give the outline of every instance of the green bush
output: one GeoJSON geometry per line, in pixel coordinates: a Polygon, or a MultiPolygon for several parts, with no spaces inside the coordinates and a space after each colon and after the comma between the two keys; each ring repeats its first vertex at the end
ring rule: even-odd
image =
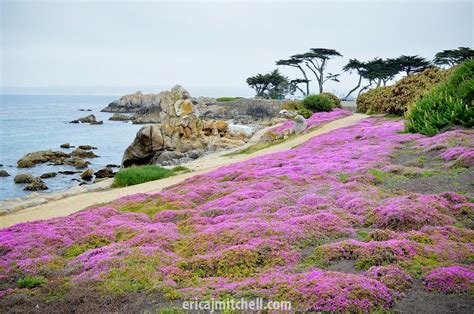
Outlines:
{"type": "Polygon", "coordinates": [[[224,102],[235,101],[240,99],[243,97],[219,97],[221,98],[217,98],[216,101],[224,102]]]}
{"type": "Polygon", "coordinates": [[[325,92],[326,93],[321,93],[320,95],[325,97],[329,99],[330,100],[332,104],[332,108],[342,108],[340,99],[335,95],[334,94],[325,92]]]}
{"type": "Polygon", "coordinates": [[[282,108],[287,110],[290,111],[297,111],[303,107],[302,101],[298,100],[290,100],[285,102],[282,108]]]}
{"type": "Polygon", "coordinates": [[[440,83],[446,81],[453,70],[445,70],[434,68],[430,68],[422,72],[410,75],[405,77],[392,86],[385,86],[372,89],[360,95],[357,99],[357,112],[373,114],[386,113],[399,115],[403,115],[408,109],[412,105],[427,94],[440,83]]]}
{"type": "Polygon", "coordinates": [[[448,80],[440,85],[414,104],[408,111],[407,116],[406,130],[410,132],[416,132],[431,136],[436,134],[446,128],[456,125],[468,127],[474,127],[474,60],[469,60],[456,67],[448,80]]]}
{"type": "Polygon", "coordinates": [[[305,108],[312,111],[312,112],[331,111],[332,109],[332,104],[331,100],[327,97],[320,95],[309,95],[303,99],[302,103],[304,107],[305,108]]]}
{"type": "Polygon", "coordinates": [[[29,289],[37,287],[42,285],[46,283],[47,281],[45,277],[41,276],[28,276],[18,279],[18,285],[22,288],[27,288],[29,289]]]}
{"type": "Polygon", "coordinates": [[[185,167],[181,166],[177,166],[171,169],[167,169],[159,166],[151,165],[143,166],[132,167],[120,170],[115,176],[113,186],[116,187],[121,187],[134,185],[150,181],[157,180],[169,177],[174,175],[179,172],[190,171],[185,167]]]}
{"type": "Polygon", "coordinates": [[[297,110],[297,114],[302,116],[306,119],[310,118],[312,114],[312,111],[308,109],[304,108],[301,108],[297,110]]]}

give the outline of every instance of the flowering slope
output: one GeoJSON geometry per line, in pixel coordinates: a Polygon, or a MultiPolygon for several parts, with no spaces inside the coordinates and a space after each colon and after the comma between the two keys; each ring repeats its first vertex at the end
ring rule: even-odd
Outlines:
{"type": "MultiPolygon", "coordinates": [[[[474,259],[474,231],[464,227],[472,222],[474,204],[465,196],[451,192],[424,195],[405,191],[389,191],[380,186],[375,175],[392,166],[390,156],[396,148],[409,143],[416,143],[418,149],[428,151],[437,145],[440,158],[456,158],[472,151],[472,133],[452,132],[428,139],[418,135],[398,133],[403,127],[402,122],[371,118],[350,127],[319,136],[292,150],[260,157],[221,168],[208,174],[197,176],[156,194],[139,194],[119,199],[105,206],[86,210],[67,217],[20,224],[0,230],[0,295],[5,300],[17,293],[29,292],[44,297],[72,295],[77,286],[86,286],[90,293],[121,294],[132,292],[158,292],[168,299],[188,299],[194,297],[249,297],[256,296],[293,301],[293,306],[305,310],[328,311],[364,311],[389,308],[411,285],[412,277],[419,278],[424,276],[429,290],[437,290],[453,277],[440,267],[469,265],[474,259]],[[341,260],[352,260],[356,268],[343,273],[326,269],[341,260]],[[30,281],[34,275],[36,288],[20,286],[18,279],[30,281]],[[463,153],[449,153],[454,146],[463,153]]],[[[442,291],[463,291],[472,286],[472,281],[462,281],[461,287],[442,291]]]]}
{"type": "MultiPolygon", "coordinates": [[[[314,128],[326,123],[348,116],[353,114],[348,110],[336,108],[331,111],[327,112],[318,112],[314,113],[306,120],[307,126],[307,130],[314,128]]],[[[271,129],[271,131],[278,134],[283,133],[286,131],[289,131],[293,129],[294,121],[292,120],[288,120],[280,126],[271,129]]]]}

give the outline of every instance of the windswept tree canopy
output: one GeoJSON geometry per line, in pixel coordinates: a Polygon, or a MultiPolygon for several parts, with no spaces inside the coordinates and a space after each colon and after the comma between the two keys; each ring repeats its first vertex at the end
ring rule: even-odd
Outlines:
{"type": "Polygon", "coordinates": [[[436,54],[434,59],[434,63],[441,66],[447,65],[448,66],[453,66],[461,63],[465,61],[470,59],[474,59],[474,50],[468,47],[459,47],[458,49],[446,50],[441,51],[436,54]]]}
{"type": "Polygon", "coordinates": [[[393,59],[393,62],[398,63],[399,66],[401,71],[405,72],[407,76],[411,74],[411,73],[415,73],[420,72],[431,66],[430,62],[424,58],[416,55],[412,56],[401,55],[401,56],[395,59],[393,59]]]}
{"type": "Polygon", "coordinates": [[[366,79],[372,84],[379,86],[383,83],[385,85],[389,81],[393,79],[402,70],[400,64],[394,59],[387,59],[375,58],[365,63],[364,69],[362,71],[362,76],[366,79]]]}
{"type": "Polygon", "coordinates": [[[283,59],[276,61],[276,65],[289,66],[297,68],[302,72],[304,79],[300,79],[294,80],[292,81],[299,81],[298,83],[293,85],[293,86],[301,92],[304,96],[309,95],[309,81],[306,73],[304,70],[301,65],[303,63],[303,59],[291,58],[289,59],[283,59]],[[306,91],[303,90],[296,85],[300,83],[305,83],[306,85],[306,91]]]}
{"type": "Polygon", "coordinates": [[[258,74],[254,76],[247,78],[248,85],[256,91],[256,96],[258,97],[274,99],[279,99],[283,98],[292,91],[292,86],[287,78],[279,73],[278,69],[276,69],[271,72],[267,74],[258,74]]]}
{"type": "Polygon", "coordinates": [[[290,58],[304,61],[307,67],[312,71],[315,76],[318,83],[320,93],[324,92],[323,91],[323,85],[326,81],[330,80],[339,82],[338,78],[339,74],[335,74],[329,73],[325,76],[324,72],[326,68],[328,60],[337,57],[343,57],[340,53],[333,49],[321,48],[311,48],[309,52],[294,55],[290,58]]]}

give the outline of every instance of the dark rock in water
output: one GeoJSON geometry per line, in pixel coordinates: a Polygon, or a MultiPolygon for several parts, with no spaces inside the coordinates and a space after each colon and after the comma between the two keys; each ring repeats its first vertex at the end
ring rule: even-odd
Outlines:
{"type": "Polygon", "coordinates": [[[105,178],[113,178],[115,174],[112,169],[107,167],[108,168],[101,169],[94,173],[96,179],[105,178]]]}
{"type": "Polygon", "coordinates": [[[97,147],[95,147],[88,145],[80,145],[79,144],[78,149],[87,150],[97,149],[97,147]]]}
{"type": "Polygon", "coordinates": [[[77,169],[79,169],[88,168],[86,167],[90,164],[89,162],[84,160],[80,158],[72,158],[67,160],[66,160],[64,164],[67,165],[73,166],[77,169]]]}
{"type": "Polygon", "coordinates": [[[71,181],[82,182],[82,180],[76,178],[72,178],[71,181]]]}
{"type": "Polygon", "coordinates": [[[107,164],[106,167],[109,168],[120,168],[120,165],[112,164],[107,164]]]}
{"type": "Polygon", "coordinates": [[[40,179],[39,178],[35,178],[33,182],[29,183],[24,189],[26,191],[33,191],[44,190],[48,189],[47,185],[40,179]]]}
{"type": "Polygon", "coordinates": [[[71,146],[70,143],[63,143],[65,144],[61,144],[60,147],[61,148],[67,149],[72,148],[75,146],[71,146]]]}
{"type": "Polygon", "coordinates": [[[79,111],[92,111],[92,109],[79,109],[79,111]]]}
{"type": "Polygon", "coordinates": [[[83,181],[81,182],[80,182],[79,186],[88,185],[89,185],[89,183],[84,181],[83,181]]]}
{"type": "Polygon", "coordinates": [[[0,177],[7,177],[11,175],[5,170],[0,170],[0,177]]]}
{"type": "Polygon", "coordinates": [[[73,156],[81,158],[91,158],[100,157],[96,155],[91,151],[83,150],[84,149],[76,148],[71,154],[71,156],[73,156]]]}
{"type": "Polygon", "coordinates": [[[14,177],[14,182],[18,184],[23,183],[32,183],[35,179],[36,178],[32,175],[28,173],[22,173],[24,174],[19,174],[14,177]]]}
{"type": "Polygon", "coordinates": [[[94,172],[92,169],[88,169],[86,170],[80,175],[81,179],[88,181],[92,179],[94,172]]]}
{"type": "Polygon", "coordinates": [[[58,173],[65,175],[73,175],[79,173],[81,173],[81,171],[59,171],[58,173]]]}
{"type": "Polygon", "coordinates": [[[40,176],[40,178],[44,179],[48,178],[52,178],[57,176],[57,173],[53,172],[48,172],[50,173],[45,173],[40,176]]]}
{"type": "Polygon", "coordinates": [[[103,121],[94,121],[96,122],[92,122],[89,124],[94,125],[102,125],[103,123],[103,121]]]}
{"type": "Polygon", "coordinates": [[[98,124],[103,124],[103,121],[97,121],[95,116],[91,114],[92,115],[90,115],[83,117],[80,118],[76,120],[70,121],[70,123],[81,123],[98,124]]]}
{"type": "Polygon", "coordinates": [[[42,163],[52,162],[54,164],[63,164],[66,158],[70,157],[67,153],[60,151],[45,150],[47,151],[41,151],[30,153],[25,155],[22,159],[18,160],[17,165],[18,168],[29,168],[33,167],[37,164],[42,163]]]}
{"type": "Polygon", "coordinates": [[[109,119],[111,121],[127,121],[132,120],[132,118],[131,116],[118,113],[114,113],[109,119]]]}

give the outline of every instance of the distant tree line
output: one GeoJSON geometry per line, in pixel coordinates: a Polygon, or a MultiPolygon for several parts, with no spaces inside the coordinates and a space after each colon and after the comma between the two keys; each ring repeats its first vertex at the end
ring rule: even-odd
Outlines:
{"type": "MultiPolygon", "coordinates": [[[[343,56],[335,49],[319,48],[311,48],[309,52],[293,55],[288,58],[276,61],[276,65],[297,68],[301,73],[302,77],[291,79],[281,74],[277,69],[267,74],[258,74],[247,79],[248,85],[255,90],[257,97],[276,99],[284,98],[288,94],[293,95],[297,90],[305,97],[310,94],[310,87],[312,80],[308,77],[313,76],[318,88],[319,93],[323,93],[326,81],[334,81],[339,82],[338,78],[340,74],[326,73],[326,69],[330,59],[343,56]]],[[[420,72],[430,67],[451,67],[470,59],[474,59],[474,50],[467,47],[459,47],[458,49],[446,50],[437,53],[432,62],[417,55],[403,55],[396,58],[383,59],[378,57],[364,62],[351,58],[341,71],[352,73],[356,73],[359,77],[357,85],[349,91],[344,98],[348,98],[359,89],[358,96],[364,91],[372,87],[384,86],[398,75],[402,73],[408,76],[414,73],[420,72]]]]}

